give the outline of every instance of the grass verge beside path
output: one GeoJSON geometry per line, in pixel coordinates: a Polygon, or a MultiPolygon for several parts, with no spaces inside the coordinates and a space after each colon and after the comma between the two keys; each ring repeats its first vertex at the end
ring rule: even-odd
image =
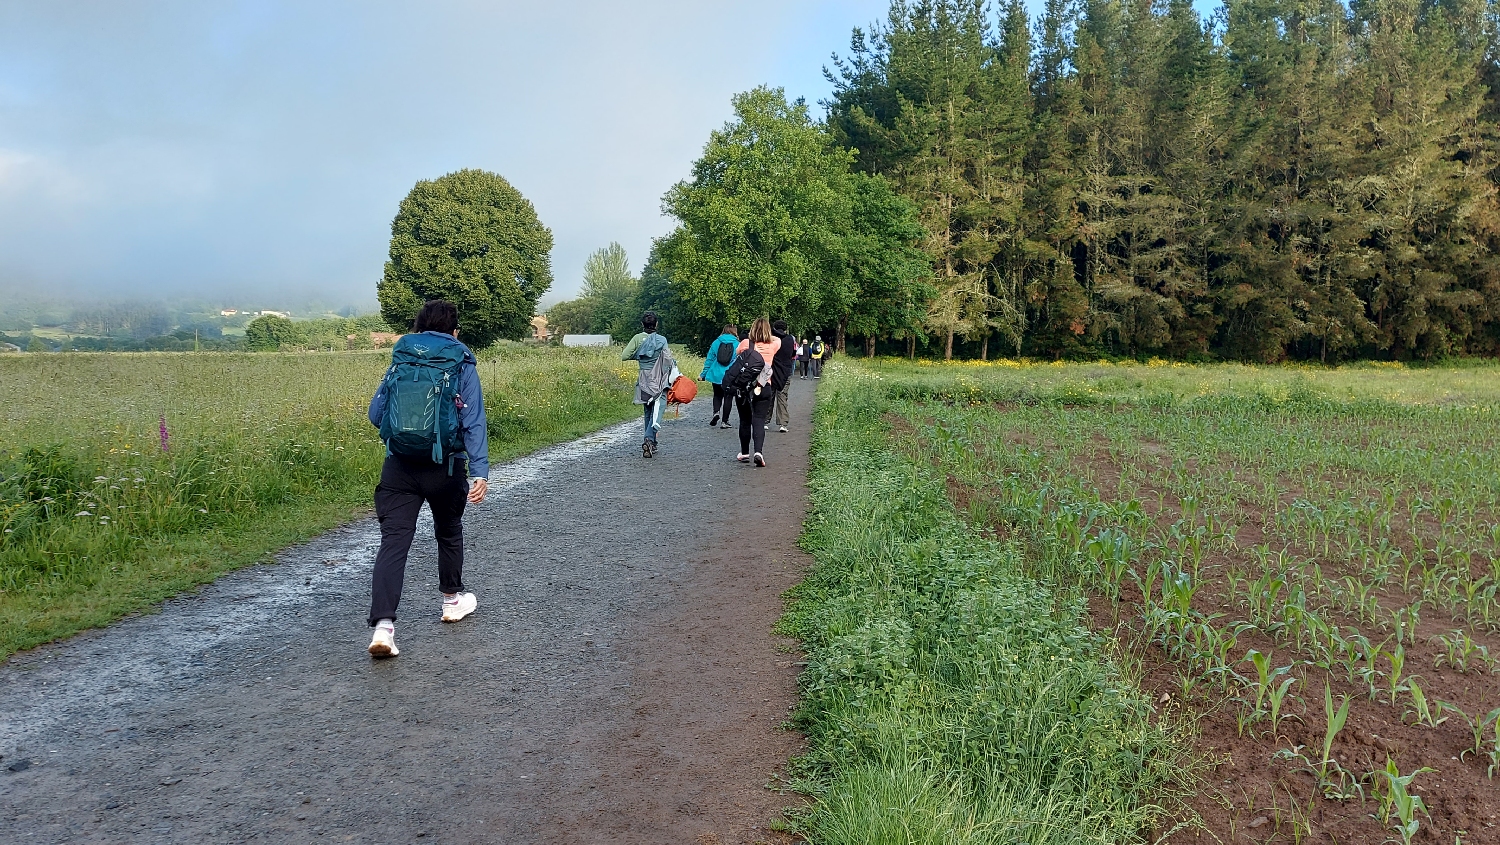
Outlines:
{"type": "Polygon", "coordinates": [[[1082,601],[1064,599],[1024,574],[1021,546],[988,541],[964,526],[947,498],[944,478],[928,464],[901,454],[885,416],[900,402],[869,368],[835,363],[825,373],[817,412],[811,473],[812,507],[804,542],[817,564],[794,591],[780,630],[801,640],[808,657],[795,724],[808,734],[810,751],[796,763],[797,785],[817,800],[799,824],[816,843],[1125,843],[1138,841],[1166,816],[1160,804],[1172,794],[1180,745],[1154,720],[1151,702],[1110,661],[1081,620],[1082,601]]]}
{"type": "MultiPolygon", "coordinates": [[[[389,352],[275,354],[75,353],[0,357],[0,661],[16,651],[102,625],[304,540],[368,511],[384,450],[365,416],[369,398],[389,361],[389,352]]],[[[638,411],[629,398],[636,367],[618,361],[618,349],[569,350],[504,344],[479,356],[494,464],[629,418],[638,411]]]]}

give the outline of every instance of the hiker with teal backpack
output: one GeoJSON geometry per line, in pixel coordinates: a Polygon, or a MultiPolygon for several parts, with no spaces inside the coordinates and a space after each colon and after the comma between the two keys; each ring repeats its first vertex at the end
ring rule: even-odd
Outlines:
{"type": "Polygon", "coordinates": [[[426,302],[416,318],[412,333],[402,336],[392,349],[392,362],[370,404],[369,417],[386,445],[386,456],[373,499],[382,537],[374,564],[369,625],[376,629],[368,650],[373,657],[393,657],[399,653],[394,640],[394,626],[408,555],[422,503],[430,505],[437,547],[443,622],[457,622],[473,612],[478,604],[473,592],[464,591],[462,518],[466,505],[483,503],[487,494],[488,458],[486,419],[475,357],[458,338],[458,311],[451,302],[435,300],[426,302]]]}
{"type": "Polygon", "coordinates": [[[713,389],[712,412],[710,427],[720,426],[725,429],[730,428],[729,418],[734,399],[734,393],[723,386],[725,372],[734,361],[739,340],[737,326],[729,324],[723,327],[721,335],[712,343],[706,354],[700,378],[709,382],[713,389]]]}

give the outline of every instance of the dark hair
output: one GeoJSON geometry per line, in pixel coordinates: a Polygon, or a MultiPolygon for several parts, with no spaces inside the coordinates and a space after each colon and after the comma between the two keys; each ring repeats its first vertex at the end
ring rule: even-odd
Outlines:
{"type": "Polygon", "coordinates": [[[738,337],[738,327],[734,324],[726,324],[722,329],[721,334],[729,334],[738,337]]]}
{"type": "Polygon", "coordinates": [[[442,333],[453,334],[458,326],[458,312],[456,306],[447,300],[428,300],[417,315],[413,325],[413,332],[433,331],[442,333]]]}
{"type": "Polygon", "coordinates": [[[642,324],[644,329],[648,332],[655,332],[658,324],[658,315],[653,311],[646,311],[642,317],[642,324]]]}
{"type": "Polygon", "coordinates": [[[787,333],[788,326],[785,320],[779,319],[772,323],[772,329],[777,332],[784,334],[787,333]]]}

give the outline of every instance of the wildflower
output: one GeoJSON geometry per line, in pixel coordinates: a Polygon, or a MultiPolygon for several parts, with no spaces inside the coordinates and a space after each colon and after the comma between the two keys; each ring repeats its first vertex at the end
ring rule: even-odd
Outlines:
{"type": "Polygon", "coordinates": [[[199,512],[203,514],[207,514],[209,512],[205,509],[201,509],[200,507],[199,512]]]}
{"type": "Polygon", "coordinates": [[[169,445],[169,434],[164,414],[160,417],[159,430],[161,449],[164,452],[168,451],[169,445]]]}
{"type": "Polygon", "coordinates": [[[92,515],[89,511],[85,510],[77,513],[76,516],[79,517],[90,516],[92,515]]]}

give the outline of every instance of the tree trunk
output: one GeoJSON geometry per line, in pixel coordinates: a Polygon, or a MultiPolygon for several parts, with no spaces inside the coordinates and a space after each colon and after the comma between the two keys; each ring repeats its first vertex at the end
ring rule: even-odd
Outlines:
{"type": "Polygon", "coordinates": [[[911,361],[915,359],[915,336],[911,335],[908,339],[908,357],[911,361]]]}
{"type": "Polygon", "coordinates": [[[873,333],[866,336],[866,359],[872,359],[875,357],[876,349],[876,338],[873,333]]]}
{"type": "Polygon", "coordinates": [[[846,317],[839,321],[836,331],[835,348],[837,353],[842,357],[846,352],[846,330],[848,318],[846,317]]]}
{"type": "Polygon", "coordinates": [[[950,330],[947,332],[945,350],[945,361],[951,361],[953,356],[954,332],[950,330]]]}
{"type": "Polygon", "coordinates": [[[988,344],[989,334],[987,333],[982,337],[981,356],[981,361],[988,361],[988,344]]]}

